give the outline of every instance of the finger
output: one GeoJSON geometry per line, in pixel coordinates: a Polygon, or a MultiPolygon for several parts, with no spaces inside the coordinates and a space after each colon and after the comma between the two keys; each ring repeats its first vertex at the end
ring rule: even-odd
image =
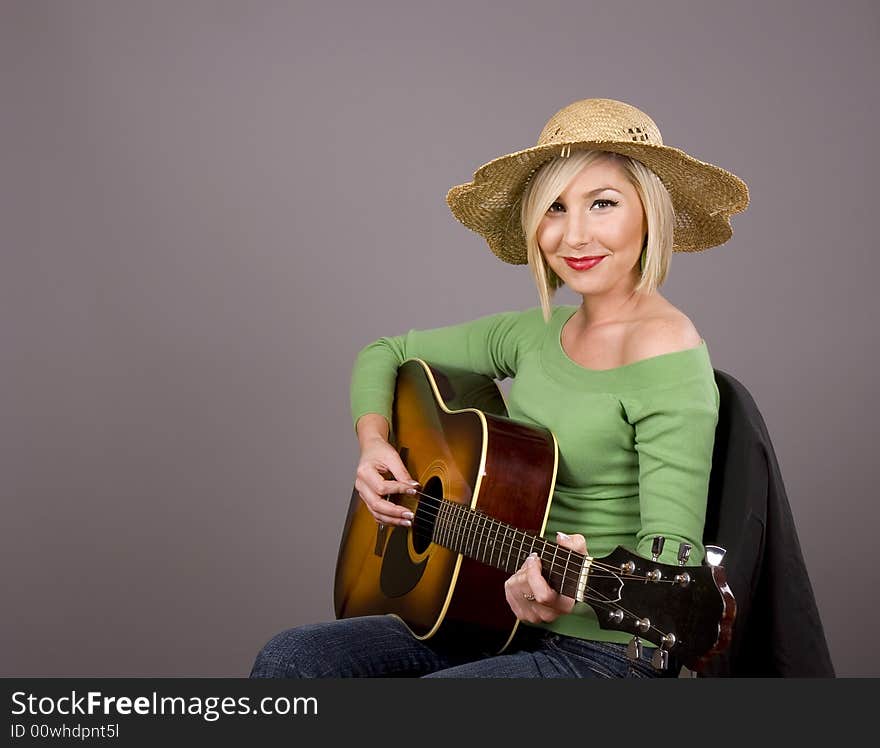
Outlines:
{"type": "Polygon", "coordinates": [[[413,495],[417,494],[417,482],[408,483],[390,480],[383,480],[376,488],[376,493],[383,495],[395,495],[400,494],[413,495]]]}
{"type": "Polygon", "coordinates": [[[552,605],[556,600],[558,596],[556,592],[551,588],[542,574],[542,569],[541,562],[536,553],[532,553],[526,560],[524,565],[525,569],[526,581],[527,589],[523,590],[525,595],[534,595],[536,602],[543,605],[552,605]]]}
{"type": "Polygon", "coordinates": [[[570,613],[574,606],[574,599],[560,594],[550,586],[545,577],[541,572],[541,561],[536,555],[526,559],[525,570],[528,589],[526,596],[530,594],[535,596],[534,603],[537,607],[535,613],[541,622],[549,622],[556,619],[560,613],[570,613]]]}
{"type": "Polygon", "coordinates": [[[536,611],[529,601],[525,599],[524,585],[519,573],[508,578],[505,582],[505,597],[510,608],[518,620],[533,623],[539,622],[536,611]]]}
{"type": "Polygon", "coordinates": [[[587,553],[587,545],[584,536],[580,534],[574,534],[570,535],[561,532],[557,532],[557,542],[562,547],[586,555],[587,553]]]}
{"type": "Polygon", "coordinates": [[[519,572],[505,581],[505,595],[509,606],[518,620],[530,623],[546,623],[555,620],[559,614],[554,608],[544,606],[536,600],[530,600],[526,599],[527,592],[522,591],[527,588],[522,576],[519,572]]]}
{"type": "Polygon", "coordinates": [[[406,482],[396,480],[392,472],[387,468],[383,462],[375,461],[365,461],[360,463],[356,472],[356,477],[368,485],[377,495],[402,494],[415,495],[420,484],[416,481],[407,479],[406,482]]]}
{"type": "Polygon", "coordinates": [[[406,468],[398,452],[392,449],[385,458],[382,466],[386,470],[391,473],[392,477],[398,481],[403,486],[408,487],[418,485],[418,482],[413,479],[406,468]]]}
{"type": "Polygon", "coordinates": [[[356,489],[370,512],[377,520],[386,524],[392,524],[410,526],[414,516],[411,510],[387,500],[377,494],[367,486],[357,482],[356,489]]]}
{"type": "Polygon", "coordinates": [[[388,524],[393,524],[410,526],[414,516],[413,512],[406,508],[385,500],[381,499],[372,504],[371,511],[377,519],[388,524]]]}
{"type": "Polygon", "coordinates": [[[393,526],[410,527],[413,521],[406,519],[402,519],[398,517],[379,513],[373,515],[377,522],[378,523],[384,525],[393,526]]]}
{"type": "MultiPolygon", "coordinates": [[[[570,535],[561,532],[557,532],[557,541],[560,547],[585,555],[587,554],[587,548],[586,541],[583,535],[579,534],[574,534],[570,535]]],[[[564,613],[569,613],[573,608],[576,601],[572,598],[560,594],[554,606],[558,610],[564,613]]]]}

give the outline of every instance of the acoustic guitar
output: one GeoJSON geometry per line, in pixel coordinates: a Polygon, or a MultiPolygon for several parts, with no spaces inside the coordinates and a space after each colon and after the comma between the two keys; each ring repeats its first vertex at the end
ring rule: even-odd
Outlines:
{"type": "Polygon", "coordinates": [[[551,431],[509,419],[501,391],[491,377],[440,369],[418,359],[409,359],[398,370],[389,439],[421,488],[418,494],[389,496],[414,512],[411,527],[379,525],[353,489],[340,545],[335,575],[334,598],[336,618],[390,613],[399,616],[417,638],[453,639],[457,647],[483,653],[503,652],[519,625],[505,598],[504,582],[533,551],[539,555],[544,576],[554,590],[593,607],[601,628],[632,633],[629,652],[637,657],[643,640],[655,644],[654,666],[663,669],[671,656],[696,673],[729,643],[737,606],[720,562],[724,551],[707,545],[707,564],[688,566],[689,547],[680,547],[677,566],[656,561],[664,539],[655,539],[652,560],[620,547],[601,559],[571,551],[543,537],[556,477],[559,449],[551,431]]]}

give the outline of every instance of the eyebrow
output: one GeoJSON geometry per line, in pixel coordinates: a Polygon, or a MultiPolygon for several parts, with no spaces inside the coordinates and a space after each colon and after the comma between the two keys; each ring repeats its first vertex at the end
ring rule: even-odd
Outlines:
{"type": "Polygon", "coordinates": [[[583,192],[582,197],[588,197],[608,190],[616,192],[619,194],[624,194],[620,191],[610,186],[603,186],[584,193],[583,192]]]}

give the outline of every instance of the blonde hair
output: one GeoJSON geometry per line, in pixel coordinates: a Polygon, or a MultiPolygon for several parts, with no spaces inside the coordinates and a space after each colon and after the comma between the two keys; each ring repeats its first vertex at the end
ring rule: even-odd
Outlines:
{"type": "Polygon", "coordinates": [[[534,174],[524,190],[521,198],[520,219],[526,239],[527,257],[537,288],[545,320],[549,320],[551,313],[551,300],[557,289],[563,285],[561,280],[548,266],[537,242],[537,229],[546,212],[571,180],[587,165],[603,160],[612,159],[621,166],[628,180],[637,191],[646,217],[647,231],[645,265],[635,292],[653,293],[666,279],[672,250],[675,216],[671,197],[659,177],[639,161],[613,152],[590,149],[574,151],[569,157],[556,157],[542,165],[534,174]]]}

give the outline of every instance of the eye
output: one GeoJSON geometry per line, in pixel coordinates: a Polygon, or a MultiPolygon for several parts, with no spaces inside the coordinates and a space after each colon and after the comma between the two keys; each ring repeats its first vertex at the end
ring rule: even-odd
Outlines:
{"type": "MultiPolygon", "coordinates": [[[[609,199],[598,199],[593,202],[592,207],[605,208],[617,206],[619,202],[609,199]]],[[[551,214],[557,213],[565,211],[565,207],[558,201],[554,201],[549,207],[547,212],[551,214]]]]}

